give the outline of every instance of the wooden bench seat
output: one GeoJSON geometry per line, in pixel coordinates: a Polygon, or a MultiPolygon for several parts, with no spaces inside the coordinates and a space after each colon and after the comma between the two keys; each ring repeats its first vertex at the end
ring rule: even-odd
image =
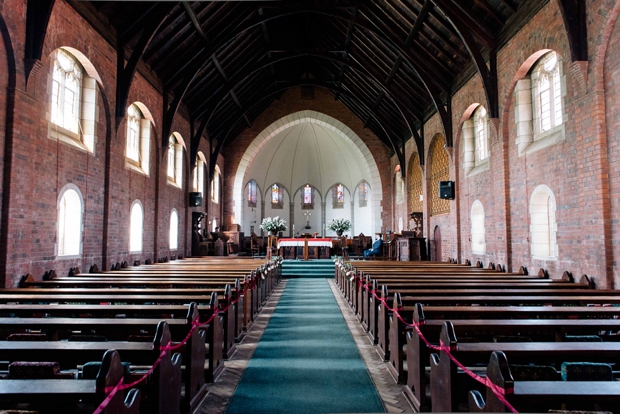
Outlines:
{"type": "MultiPolygon", "coordinates": [[[[445,321],[440,336],[440,342],[451,348],[451,353],[458,361],[466,366],[472,366],[486,363],[494,351],[501,351],[506,354],[512,363],[525,364],[531,363],[548,365],[554,363],[559,364],[566,361],[613,362],[617,361],[620,356],[620,343],[610,342],[605,343],[561,342],[526,342],[504,343],[487,342],[475,343],[458,343],[453,323],[445,321]]],[[[431,355],[430,364],[431,403],[433,411],[445,412],[458,411],[458,406],[461,401],[458,396],[458,384],[457,367],[443,350],[438,353],[431,355]]]]}
{"type": "MultiPolygon", "coordinates": [[[[615,411],[620,403],[620,382],[616,381],[515,381],[511,375],[507,355],[500,351],[494,351],[491,355],[489,364],[486,370],[487,378],[502,390],[508,402],[520,412],[546,412],[550,409],[558,409],[567,403],[577,407],[572,410],[591,411],[595,410],[615,411]],[[596,403],[598,407],[594,408],[596,403]]],[[[477,390],[470,391],[468,400],[470,412],[508,412],[507,408],[488,387],[486,393],[486,398],[477,390]]],[[[510,357],[511,363],[514,358],[510,357]]]]}
{"type": "MultiPolygon", "coordinates": [[[[83,404],[90,404],[95,408],[106,398],[105,390],[116,386],[124,375],[124,371],[120,357],[116,351],[110,350],[105,352],[102,361],[102,368],[95,380],[50,379],[31,379],[27,380],[11,379],[0,380],[0,408],[10,409],[12,405],[22,403],[36,403],[32,406],[42,414],[69,411],[79,402],[83,404]]],[[[103,413],[108,414],[138,414],[140,406],[140,392],[136,389],[131,389],[124,399],[124,393],[118,393],[111,399],[103,413]]]]}

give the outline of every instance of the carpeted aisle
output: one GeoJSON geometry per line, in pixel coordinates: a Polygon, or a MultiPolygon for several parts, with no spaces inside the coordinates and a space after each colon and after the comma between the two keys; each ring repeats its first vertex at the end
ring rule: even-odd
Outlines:
{"type": "Polygon", "coordinates": [[[290,279],[267,327],[230,403],[227,413],[328,413],[385,412],[381,401],[365,367],[326,279],[290,279]]]}

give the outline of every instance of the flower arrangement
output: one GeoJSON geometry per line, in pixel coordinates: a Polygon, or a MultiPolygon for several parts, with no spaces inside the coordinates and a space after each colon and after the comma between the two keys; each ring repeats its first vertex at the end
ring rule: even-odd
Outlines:
{"type": "Polygon", "coordinates": [[[263,219],[259,227],[266,232],[278,232],[287,230],[286,222],[278,216],[272,218],[271,217],[267,217],[263,219]]]}
{"type": "Polygon", "coordinates": [[[351,229],[351,224],[350,220],[342,218],[334,218],[334,219],[330,221],[326,224],[328,229],[336,232],[337,233],[341,233],[347,231],[351,229]]]}

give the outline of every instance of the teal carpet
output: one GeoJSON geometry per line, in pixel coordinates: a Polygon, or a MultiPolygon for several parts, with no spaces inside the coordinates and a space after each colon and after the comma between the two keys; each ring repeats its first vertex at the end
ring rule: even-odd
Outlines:
{"type": "Polygon", "coordinates": [[[250,362],[230,403],[227,414],[264,413],[327,413],[384,412],[384,408],[357,349],[326,279],[290,279],[250,362]]]}

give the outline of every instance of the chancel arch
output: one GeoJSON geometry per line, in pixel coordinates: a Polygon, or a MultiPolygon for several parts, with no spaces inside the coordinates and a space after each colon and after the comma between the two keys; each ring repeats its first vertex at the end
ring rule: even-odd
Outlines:
{"type": "MultiPolygon", "coordinates": [[[[355,188],[362,181],[367,182],[372,189],[372,196],[368,201],[368,207],[371,211],[371,226],[369,233],[380,230],[382,225],[381,212],[382,185],[377,165],[366,144],[348,127],[330,116],[315,111],[305,110],[285,116],[278,120],[262,131],[247,148],[235,174],[233,194],[234,204],[234,217],[239,218],[243,228],[247,228],[242,211],[244,185],[253,178],[263,189],[275,182],[279,182],[287,188],[298,190],[307,183],[313,186],[321,196],[321,200],[315,208],[321,207],[321,203],[331,202],[324,197],[335,182],[341,183],[348,189],[355,188]]],[[[325,222],[325,215],[321,213],[316,224],[317,228],[312,230],[323,234],[325,222]]],[[[306,220],[304,215],[300,217],[293,210],[296,229],[298,221],[305,226],[306,220]]],[[[290,199],[296,203],[298,195],[293,195],[290,199]]]]}

